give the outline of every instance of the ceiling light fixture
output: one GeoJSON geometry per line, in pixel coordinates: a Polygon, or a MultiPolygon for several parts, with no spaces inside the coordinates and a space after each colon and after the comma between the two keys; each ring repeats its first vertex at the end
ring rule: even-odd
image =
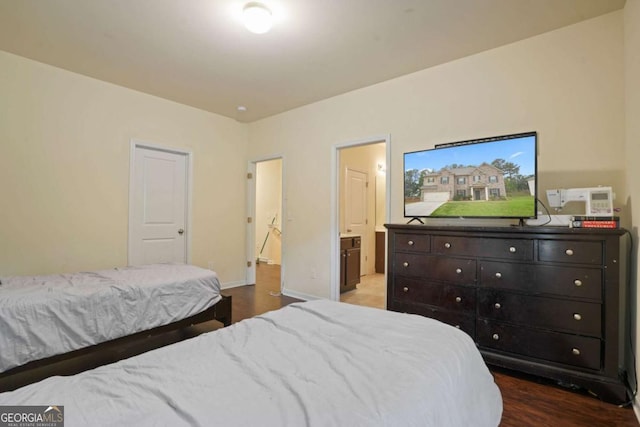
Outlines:
{"type": "Polygon", "coordinates": [[[256,2],[251,2],[246,4],[243,10],[243,19],[245,27],[250,31],[257,34],[262,34],[267,32],[271,29],[273,22],[272,12],[263,4],[256,2]]]}

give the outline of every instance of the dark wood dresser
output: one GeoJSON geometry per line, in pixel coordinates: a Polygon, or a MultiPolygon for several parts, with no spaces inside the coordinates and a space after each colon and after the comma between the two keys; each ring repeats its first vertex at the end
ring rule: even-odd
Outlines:
{"type": "Polygon", "coordinates": [[[387,309],[432,317],[462,329],[473,338],[488,364],[549,378],[563,384],[583,387],[603,400],[614,403],[627,401],[625,350],[628,340],[626,307],[628,244],[624,230],[578,229],[558,227],[446,227],[388,224],[388,262],[387,309]]]}

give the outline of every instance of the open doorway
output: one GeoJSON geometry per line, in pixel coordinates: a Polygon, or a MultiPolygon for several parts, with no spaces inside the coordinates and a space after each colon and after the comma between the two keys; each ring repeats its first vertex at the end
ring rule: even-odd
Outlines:
{"type": "Polygon", "coordinates": [[[337,267],[339,271],[336,289],[337,299],[343,302],[380,308],[386,308],[386,283],[384,270],[386,263],[386,244],[384,224],[387,217],[387,182],[386,178],[388,147],[388,138],[378,138],[345,145],[337,149],[337,174],[338,240],[337,245],[338,260],[337,267]]]}
{"type": "Polygon", "coordinates": [[[251,201],[254,211],[249,215],[252,219],[250,223],[252,229],[250,241],[249,256],[250,257],[248,279],[249,283],[255,283],[256,287],[255,292],[257,296],[280,296],[282,288],[282,202],[283,164],[282,157],[254,162],[254,174],[255,178],[251,201]]]}

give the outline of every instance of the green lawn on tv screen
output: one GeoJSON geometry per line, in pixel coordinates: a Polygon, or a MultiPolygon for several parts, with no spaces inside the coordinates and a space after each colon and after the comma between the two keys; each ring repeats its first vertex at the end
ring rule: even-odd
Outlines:
{"type": "Polygon", "coordinates": [[[443,204],[430,214],[433,216],[475,217],[528,217],[533,215],[534,196],[520,196],[510,198],[508,200],[490,201],[451,201],[443,204]]]}

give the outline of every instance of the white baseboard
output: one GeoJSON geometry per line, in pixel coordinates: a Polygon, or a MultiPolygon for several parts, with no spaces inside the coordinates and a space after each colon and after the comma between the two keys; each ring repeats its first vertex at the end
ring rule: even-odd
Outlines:
{"type": "Polygon", "coordinates": [[[323,299],[319,297],[312,295],[294,291],[285,288],[285,289],[282,290],[282,295],[283,295],[294,298],[303,300],[308,301],[323,299]]]}
{"type": "Polygon", "coordinates": [[[221,284],[221,288],[222,290],[227,289],[243,286],[247,284],[246,281],[241,281],[243,280],[239,281],[229,282],[223,283],[221,284]]]}
{"type": "MultiPolygon", "coordinates": [[[[319,297],[312,295],[294,291],[284,288],[281,293],[286,296],[307,301],[323,299],[319,297]]],[[[247,285],[246,281],[239,280],[241,281],[227,282],[221,284],[221,290],[229,289],[233,288],[247,285]]]]}

